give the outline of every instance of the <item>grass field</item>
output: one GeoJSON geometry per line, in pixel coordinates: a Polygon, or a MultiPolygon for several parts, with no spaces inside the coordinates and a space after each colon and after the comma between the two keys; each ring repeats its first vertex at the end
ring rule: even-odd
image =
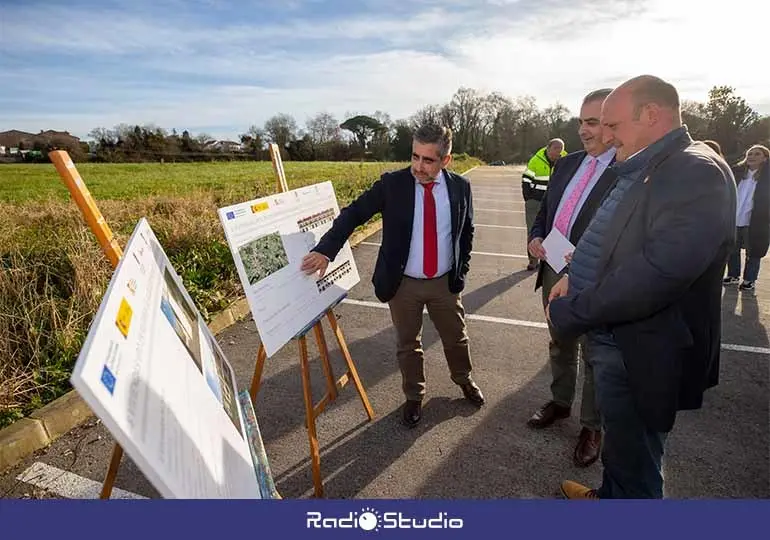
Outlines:
{"type": "MultiPolygon", "coordinates": [[[[96,200],[128,200],[155,196],[172,197],[188,195],[192,192],[213,192],[232,202],[269,195],[275,190],[275,176],[270,162],[212,162],[202,163],[77,164],[77,168],[96,200]]],[[[406,163],[306,162],[286,162],[284,166],[290,189],[331,179],[340,198],[376,178],[384,171],[404,167],[406,163]]],[[[69,195],[52,165],[0,165],[0,201],[19,203],[32,200],[69,199],[69,195]]]]}
{"type": "MultiPolygon", "coordinates": [[[[68,391],[70,373],[113,271],[51,164],[47,165],[0,165],[0,427],[7,425],[68,391]]],[[[146,216],[201,313],[208,319],[243,294],[217,214],[217,208],[274,193],[276,181],[270,162],[221,162],[186,164],[78,164],[77,168],[121,246],[125,244],[139,219],[146,216]]],[[[353,163],[285,162],[285,171],[290,189],[331,179],[341,208],[370,186],[384,171],[404,167],[404,163],[353,163]]],[[[455,159],[452,168],[461,172],[479,164],[476,159],[455,159]]]]}

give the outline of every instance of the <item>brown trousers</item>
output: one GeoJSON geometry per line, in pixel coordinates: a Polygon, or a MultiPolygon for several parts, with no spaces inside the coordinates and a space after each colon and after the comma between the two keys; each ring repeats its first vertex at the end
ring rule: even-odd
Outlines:
{"type": "Polygon", "coordinates": [[[437,331],[442,342],[452,381],[459,385],[470,381],[471,361],[465,319],[465,314],[460,295],[451,293],[448,286],[448,275],[437,278],[422,280],[404,276],[395,296],[389,302],[391,316],[397,335],[397,357],[402,376],[402,387],[407,400],[422,400],[425,394],[425,380],[424,361],[422,344],[423,308],[427,307],[428,313],[437,331]]]}

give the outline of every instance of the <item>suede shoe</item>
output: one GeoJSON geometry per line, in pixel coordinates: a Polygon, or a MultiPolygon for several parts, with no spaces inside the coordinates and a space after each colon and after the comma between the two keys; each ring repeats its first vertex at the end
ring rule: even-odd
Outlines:
{"type": "Polygon", "coordinates": [[[561,483],[561,491],[565,498],[579,500],[599,500],[598,492],[595,490],[573,481],[566,480],[561,483]]]}

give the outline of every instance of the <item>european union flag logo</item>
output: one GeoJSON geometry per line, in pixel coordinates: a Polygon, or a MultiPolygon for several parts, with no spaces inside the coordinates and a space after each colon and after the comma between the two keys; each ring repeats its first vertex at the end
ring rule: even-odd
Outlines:
{"type": "Polygon", "coordinates": [[[102,372],[101,381],[110,393],[113,394],[116,381],[115,377],[108,367],[105,365],[102,372]]]}
{"type": "Polygon", "coordinates": [[[228,220],[236,219],[235,218],[235,213],[231,211],[232,212],[227,212],[226,216],[228,220]]]}

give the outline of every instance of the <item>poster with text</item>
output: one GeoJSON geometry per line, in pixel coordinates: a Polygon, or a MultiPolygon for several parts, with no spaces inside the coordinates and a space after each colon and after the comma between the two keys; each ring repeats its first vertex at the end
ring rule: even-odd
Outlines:
{"type": "Polygon", "coordinates": [[[93,322],[72,374],[72,384],[126,452],[164,498],[261,498],[259,472],[270,468],[256,466],[244,414],[232,368],[192,301],[146,220],[142,219],[134,230],[93,322]]]}
{"type": "Polygon", "coordinates": [[[328,181],[219,209],[219,215],[255,322],[267,355],[271,356],[290,340],[337,302],[360,280],[348,241],[320,279],[317,274],[308,275],[300,270],[302,259],[317,243],[340,212],[332,184],[328,181]]]}

